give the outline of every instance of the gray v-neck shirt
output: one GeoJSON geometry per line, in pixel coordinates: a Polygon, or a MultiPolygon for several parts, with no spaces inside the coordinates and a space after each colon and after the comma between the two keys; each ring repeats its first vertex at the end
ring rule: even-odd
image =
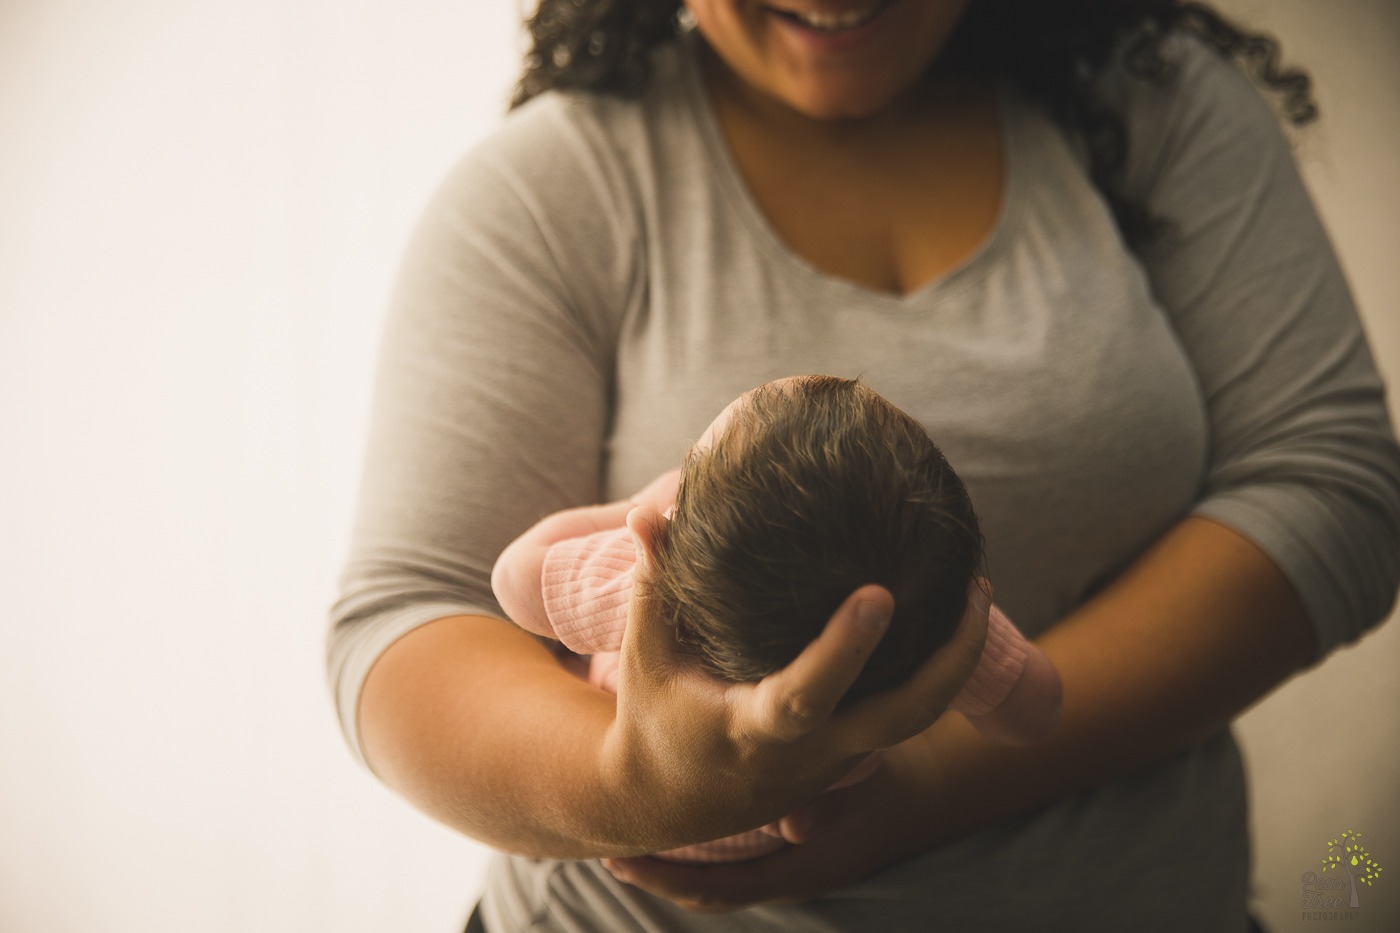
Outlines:
{"type": "MultiPolygon", "coordinates": [[[[416,626],[450,614],[502,615],[489,590],[490,567],[505,544],[542,515],[564,507],[628,494],[677,461],[717,411],[747,388],[786,374],[820,372],[862,379],[923,422],[968,485],[981,520],[999,605],[1031,636],[1053,625],[1188,513],[1204,514],[1249,536],[1278,563],[1306,603],[1322,655],[1382,619],[1397,588],[1400,468],[1379,381],[1344,280],[1269,109],[1235,69],[1186,41],[1179,81],[1158,89],[1116,73],[1106,82],[1130,129],[1129,193],[1175,224],[1175,236],[1137,256],[1126,249],[1076,150],[1044,115],[1008,91],[999,96],[1006,170],[1000,214],[987,240],[958,267],[904,297],[826,276],[784,247],[748,193],[714,121],[688,40],[660,53],[650,91],[639,100],[549,93],[522,108],[460,164],[433,198],[408,252],[385,335],[361,505],[329,647],[330,670],[344,729],[358,754],[355,708],[367,669],[391,642],[416,626]]],[[[822,931],[831,930],[1243,930],[1248,865],[1244,774],[1233,738],[1222,732],[1140,772],[938,849],[801,907],[753,909],[719,917],[693,916],[616,882],[594,863],[496,857],[483,908],[492,930],[822,931]]]]}

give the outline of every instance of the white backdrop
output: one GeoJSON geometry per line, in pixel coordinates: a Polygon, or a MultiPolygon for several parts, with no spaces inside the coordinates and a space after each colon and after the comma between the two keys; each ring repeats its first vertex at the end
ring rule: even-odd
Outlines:
{"type": "MultiPolygon", "coordinates": [[[[322,677],[323,620],[343,551],[360,452],[375,337],[396,258],[420,204],[452,160],[500,119],[520,50],[513,0],[244,0],[240,4],[141,0],[0,0],[0,575],[5,593],[0,654],[0,932],[259,933],[457,930],[479,887],[484,850],[417,815],[352,764],[337,735],[322,677]]],[[[1400,917],[1400,752],[1392,736],[1400,719],[1400,627],[1393,626],[1266,701],[1242,726],[1256,783],[1260,907],[1279,930],[1322,930],[1339,921],[1299,919],[1300,873],[1318,866],[1327,838],[1354,827],[1393,874],[1368,891],[1350,930],[1395,930],[1400,917]]],[[[1400,383],[1400,202],[1399,13],[1389,0],[1231,0],[1277,30],[1318,79],[1326,119],[1301,144],[1305,168],[1350,272],[1385,372],[1400,383]]]]}

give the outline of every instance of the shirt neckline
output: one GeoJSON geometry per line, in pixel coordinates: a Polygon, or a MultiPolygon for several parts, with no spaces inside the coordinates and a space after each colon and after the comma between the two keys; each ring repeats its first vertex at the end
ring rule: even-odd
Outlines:
{"type": "Polygon", "coordinates": [[[792,250],[775,231],[753,197],[734,160],[707,93],[695,44],[699,41],[693,32],[683,35],[679,41],[684,98],[691,109],[721,189],[760,248],[794,279],[809,289],[841,293],[860,302],[902,308],[924,304],[936,297],[981,278],[1004,250],[1012,234],[1022,201],[1020,140],[1014,113],[1016,101],[1002,84],[994,89],[1002,142],[1002,178],[1001,198],[993,224],[978,246],[957,263],[911,292],[902,294],[884,291],[827,273],[792,250]]]}

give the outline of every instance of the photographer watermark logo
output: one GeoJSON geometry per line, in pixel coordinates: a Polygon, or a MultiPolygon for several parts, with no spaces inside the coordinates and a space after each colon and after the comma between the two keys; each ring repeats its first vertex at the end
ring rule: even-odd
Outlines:
{"type": "Polygon", "coordinates": [[[1361,833],[1350,829],[1328,842],[1327,854],[1322,857],[1322,875],[1308,871],[1302,877],[1304,919],[1351,919],[1354,911],[1359,911],[1360,905],[1358,883],[1370,886],[1377,881],[1383,869],[1368,850],[1360,843],[1361,833]]]}

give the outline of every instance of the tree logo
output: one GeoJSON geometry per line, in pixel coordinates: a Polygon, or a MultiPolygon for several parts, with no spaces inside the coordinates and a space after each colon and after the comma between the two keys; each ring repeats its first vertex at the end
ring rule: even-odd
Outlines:
{"type": "Polygon", "coordinates": [[[1359,908],[1358,882],[1370,886],[1378,879],[1383,869],[1361,842],[1359,832],[1350,829],[1328,842],[1327,854],[1322,857],[1322,873],[1336,872],[1329,878],[1321,878],[1310,871],[1303,876],[1304,908],[1337,908],[1352,909],[1359,908]],[[1349,903],[1343,904],[1341,890],[1349,885],[1349,903]],[[1342,881],[1341,874],[1346,875],[1347,881],[1342,881]]]}

